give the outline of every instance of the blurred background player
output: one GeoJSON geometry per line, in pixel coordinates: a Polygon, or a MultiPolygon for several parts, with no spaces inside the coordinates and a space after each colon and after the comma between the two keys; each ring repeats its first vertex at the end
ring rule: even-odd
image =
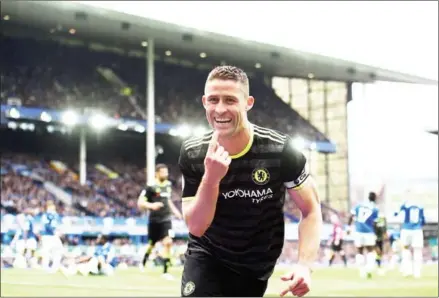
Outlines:
{"type": "Polygon", "coordinates": [[[384,243],[387,237],[387,222],[385,218],[384,214],[380,213],[376,221],[374,226],[376,238],[376,262],[378,269],[378,274],[382,275],[384,272],[382,266],[382,260],[384,252],[384,243]]]}
{"type": "Polygon", "coordinates": [[[389,239],[390,244],[391,248],[390,261],[390,269],[394,269],[399,262],[400,262],[401,256],[401,246],[400,235],[400,231],[399,229],[395,229],[390,232],[389,239]]]}
{"type": "Polygon", "coordinates": [[[402,254],[401,268],[404,276],[408,276],[413,274],[414,278],[419,278],[421,275],[423,256],[424,239],[423,234],[423,226],[425,225],[424,208],[412,202],[407,201],[400,207],[399,216],[401,216],[403,220],[401,231],[401,243],[403,247],[402,254]],[[413,252],[410,251],[411,248],[413,252]]]}
{"type": "Polygon", "coordinates": [[[92,255],[85,256],[81,256],[70,261],[70,262],[67,266],[62,268],[63,274],[67,276],[72,275],[79,273],[85,276],[92,275],[113,275],[114,269],[112,265],[115,257],[115,250],[113,246],[110,241],[108,241],[107,237],[103,235],[99,235],[97,239],[97,243],[92,255]]]}
{"type": "Polygon", "coordinates": [[[56,211],[56,207],[52,201],[48,201],[45,213],[43,213],[41,218],[42,222],[41,241],[41,251],[42,265],[43,269],[48,270],[50,269],[50,272],[55,272],[59,269],[62,257],[63,251],[63,246],[62,242],[60,238],[60,233],[59,226],[61,222],[60,217],[56,211]],[[52,263],[51,267],[49,267],[50,262],[52,263]]]}
{"type": "Polygon", "coordinates": [[[174,236],[172,229],[172,223],[171,218],[172,212],[178,219],[182,219],[182,215],[178,209],[176,208],[171,199],[172,189],[172,185],[168,178],[169,173],[167,165],[157,163],[155,171],[155,183],[146,187],[141,193],[137,202],[139,210],[149,210],[148,234],[149,242],[141,264],[140,265],[141,270],[143,271],[147,261],[157,242],[162,242],[163,246],[163,250],[162,254],[164,270],[163,271],[164,277],[169,278],[173,278],[168,273],[168,268],[170,264],[171,251],[172,247],[172,239],[174,236]]]}
{"type": "Polygon", "coordinates": [[[34,229],[34,210],[30,208],[26,208],[24,212],[17,215],[16,219],[18,228],[13,240],[12,239],[13,246],[15,243],[16,254],[17,254],[14,262],[14,266],[22,268],[28,266],[34,269],[37,265],[37,260],[35,254],[37,247],[37,236],[34,229]]]}
{"type": "Polygon", "coordinates": [[[89,270],[92,275],[97,275],[101,274],[106,275],[112,275],[114,271],[112,264],[113,260],[115,256],[115,251],[113,246],[111,242],[103,234],[98,237],[97,245],[95,251],[88,264],[89,266],[89,270]]]}
{"type": "Polygon", "coordinates": [[[344,237],[342,224],[339,218],[336,214],[332,214],[330,219],[333,226],[333,230],[331,235],[330,237],[329,244],[331,249],[329,262],[329,266],[331,266],[335,258],[336,254],[340,255],[343,261],[345,266],[347,266],[347,260],[345,252],[343,248],[343,237],[344,237]]]}
{"type": "Polygon", "coordinates": [[[375,203],[377,195],[373,192],[370,192],[368,196],[368,201],[358,204],[351,212],[351,216],[349,220],[349,227],[354,221],[355,225],[354,243],[357,249],[356,262],[357,265],[360,269],[360,276],[370,278],[376,262],[375,255],[376,236],[374,228],[376,219],[377,220],[379,211],[375,203]],[[366,250],[366,257],[363,255],[366,250]]]}

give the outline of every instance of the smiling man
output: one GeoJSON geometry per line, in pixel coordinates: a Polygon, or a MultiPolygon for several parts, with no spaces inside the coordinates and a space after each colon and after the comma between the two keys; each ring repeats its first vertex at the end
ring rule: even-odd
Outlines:
{"type": "Polygon", "coordinates": [[[190,236],[182,280],[181,291],[182,296],[263,296],[284,242],[284,219],[283,208],[286,190],[302,212],[302,219],[299,228],[299,263],[291,269],[290,273],[282,277],[286,287],[279,290],[282,296],[289,292],[301,297],[310,291],[311,267],[318,255],[322,222],[320,203],[313,180],[309,175],[304,155],[293,148],[290,137],[276,131],[258,126],[249,122],[247,114],[256,101],[249,93],[249,82],[246,73],[234,66],[221,66],[212,70],[208,76],[202,100],[207,119],[213,130],[201,137],[188,139],[183,143],[180,154],[179,163],[184,178],[183,197],[183,215],[189,230],[190,236]]]}

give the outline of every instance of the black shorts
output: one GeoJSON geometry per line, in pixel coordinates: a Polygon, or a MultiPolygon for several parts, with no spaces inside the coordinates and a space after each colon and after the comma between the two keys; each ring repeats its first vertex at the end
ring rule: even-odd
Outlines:
{"type": "Polygon", "coordinates": [[[335,244],[334,241],[331,245],[331,250],[335,252],[340,252],[343,248],[343,242],[341,239],[338,244],[335,244]]]}
{"type": "Polygon", "coordinates": [[[263,297],[266,290],[268,281],[264,281],[240,275],[239,274],[224,267],[216,260],[212,257],[202,253],[187,251],[186,256],[181,284],[181,297],[263,297]]]}
{"type": "Polygon", "coordinates": [[[148,225],[148,238],[151,243],[154,244],[162,240],[166,237],[171,235],[169,234],[172,229],[172,222],[170,221],[166,221],[157,223],[151,221],[148,225]]]}
{"type": "Polygon", "coordinates": [[[379,248],[382,253],[384,246],[383,240],[377,240],[376,243],[376,248],[379,248]]]}

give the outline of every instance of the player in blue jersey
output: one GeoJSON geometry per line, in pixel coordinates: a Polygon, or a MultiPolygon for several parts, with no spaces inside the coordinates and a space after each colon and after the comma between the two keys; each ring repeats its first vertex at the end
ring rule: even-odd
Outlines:
{"type": "Polygon", "coordinates": [[[92,257],[89,262],[90,269],[90,273],[94,275],[112,275],[114,271],[113,267],[111,264],[115,256],[114,246],[107,240],[107,237],[100,235],[98,238],[98,243],[96,247],[95,251],[92,257]]]}
{"type": "Polygon", "coordinates": [[[375,224],[378,218],[379,210],[375,203],[377,197],[374,192],[370,192],[368,196],[368,201],[358,204],[351,212],[351,216],[349,220],[349,226],[354,222],[355,231],[354,234],[354,242],[357,249],[356,263],[360,269],[361,276],[370,278],[375,265],[376,260],[375,247],[376,243],[375,224]],[[363,255],[366,251],[366,256],[363,255]]]}
{"type": "Polygon", "coordinates": [[[402,218],[401,235],[401,243],[403,247],[402,254],[402,260],[401,264],[403,275],[407,276],[413,274],[414,278],[419,278],[421,276],[422,262],[422,251],[424,246],[423,227],[425,225],[424,208],[418,205],[410,202],[406,202],[400,207],[399,214],[402,218]],[[413,256],[410,250],[411,248],[413,251],[413,256]],[[413,264],[412,261],[412,256],[413,258],[413,264]]]}
{"type": "Polygon", "coordinates": [[[60,238],[61,232],[59,227],[61,223],[61,217],[57,214],[55,204],[51,201],[49,201],[46,206],[46,212],[42,214],[42,229],[40,233],[41,235],[41,249],[42,265],[43,269],[49,270],[52,272],[58,271],[62,257],[63,253],[63,246],[62,242],[60,238]],[[49,267],[50,261],[52,261],[52,265],[50,269],[49,267]]]}
{"type": "Polygon", "coordinates": [[[34,210],[27,208],[24,212],[19,214],[16,216],[17,228],[14,238],[12,242],[15,247],[16,253],[16,257],[15,264],[20,267],[25,267],[28,265],[31,267],[36,267],[37,261],[35,254],[37,247],[37,236],[34,229],[34,210]]]}
{"type": "Polygon", "coordinates": [[[62,273],[67,276],[72,275],[79,273],[85,276],[92,275],[111,275],[114,273],[114,269],[112,265],[115,255],[115,251],[113,245],[107,239],[104,235],[98,235],[97,241],[95,249],[92,255],[85,256],[81,256],[71,261],[69,265],[61,268],[62,273]]]}
{"type": "Polygon", "coordinates": [[[400,234],[400,230],[398,229],[393,229],[389,234],[389,240],[391,248],[390,267],[390,269],[394,269],[399,262],[400,262],[401,256],[401,247],[400,234]]]}

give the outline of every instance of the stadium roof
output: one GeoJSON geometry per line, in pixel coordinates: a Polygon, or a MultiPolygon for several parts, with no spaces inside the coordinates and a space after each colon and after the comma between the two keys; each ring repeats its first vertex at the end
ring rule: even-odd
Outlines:
{"type": "Polygon", "coordinates": [[[426,84],[437,84],[437,81],[378,68],[366,65],[280,47],[198,30],[108,10],[93,7],[79,3],[64,1],[14,1],[2,1],[2,15],[9,15],[10,21],[19,23],[48,32],[55,27],[62,28],[52,34],[63,34],[68,35],[68,30],[73,27],[76,31],[76,37],[86,40],[100,42],[110,45],[122,47],[134,47],[141,49],[141,43],[149,37],[154,38],[156,47],[156,52],[159,56],[164,54],[166,50],[172,51],[172,56],[202,64],[218,65],[222,62],[238,65],[248,70],[254,69],[258,62],[261,66],[260,71],[269,76],[296,77],[312,77],[316,79],[361,82],[372,82],[376,80],[426,84]],[[204,59],[199,56],[202,52],[208,56],[204,59]]]}

